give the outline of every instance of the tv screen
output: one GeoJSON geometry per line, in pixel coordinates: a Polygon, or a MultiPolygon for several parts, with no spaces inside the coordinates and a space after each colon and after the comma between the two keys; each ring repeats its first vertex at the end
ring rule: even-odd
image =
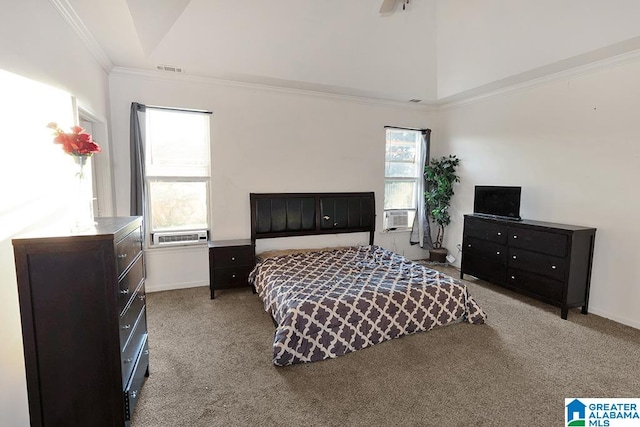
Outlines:
{"type": "Polygon", "coordinates": [[[476,186],[474,200],[474,213],[516,220],[520,220],[520,209],[521,187],[507,186],[476,186]]]}

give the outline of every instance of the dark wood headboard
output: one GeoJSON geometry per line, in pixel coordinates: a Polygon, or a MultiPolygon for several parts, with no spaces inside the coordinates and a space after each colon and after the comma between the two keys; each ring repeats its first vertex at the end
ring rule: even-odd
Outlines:
{"type": "Polygon", "coordinates": [[[373,192],[354,192],[352,193],[250,193],[251,225],[251,240],[255,243],[255,239],[266,238],[329,234],[363,232],[370,233],[369,244],[373,245],[375,226],[375,198],[373,192]]]}

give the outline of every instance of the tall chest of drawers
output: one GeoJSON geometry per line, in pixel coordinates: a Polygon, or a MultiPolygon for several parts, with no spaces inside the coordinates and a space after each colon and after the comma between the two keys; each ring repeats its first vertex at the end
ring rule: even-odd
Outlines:
{"type": "Polygon", "coordinates": [[[98,218],[95,229],[81,234],[54,234],[13,239],[22,327],[31,426],[81,426],[128,426],[144,380],[149,374],[149,356],[147,334],[141,218],[137,217],[98,218]]]}
{"type": "Polygon", "coordinates": [[[592,262],[596,229],[586,227],[529,220],[512,221],[466,214],[464,221],[462,263],[460,277],[469,274],[527,295],[561,308],[561,317],[566,320],[569,308],[582,306],[582,313],[587,315],[592,262]]]}

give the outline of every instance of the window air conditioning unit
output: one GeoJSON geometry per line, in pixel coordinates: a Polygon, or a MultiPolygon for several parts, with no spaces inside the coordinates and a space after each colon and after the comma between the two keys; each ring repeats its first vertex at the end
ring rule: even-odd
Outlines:
{"type": "Polygon", "coordinates": [[[387,228],[389,229],[400,228],[404,228],[409,227],[408,220],[408,211],[388,211],[387,214],[387,228]]]}
{"type": "Polygon", "coordinates": [[[207,242],[208,238],[207,230],[201,230],[197,231],[187,231],[165,232],[159,232],[153,233],[153,244],[157,246],[170,245],[183,245],[207,242]]]}

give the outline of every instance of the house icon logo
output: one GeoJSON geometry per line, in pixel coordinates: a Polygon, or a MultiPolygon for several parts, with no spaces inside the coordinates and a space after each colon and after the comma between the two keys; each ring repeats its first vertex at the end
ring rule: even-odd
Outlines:
{"type": "Polygon", "coordinates": [[[585,426],[586,419],[585,414],[586,405],[579,400],[575,399],[566,405],[566,419],[567,423],[566,426],[585,426]]]}

